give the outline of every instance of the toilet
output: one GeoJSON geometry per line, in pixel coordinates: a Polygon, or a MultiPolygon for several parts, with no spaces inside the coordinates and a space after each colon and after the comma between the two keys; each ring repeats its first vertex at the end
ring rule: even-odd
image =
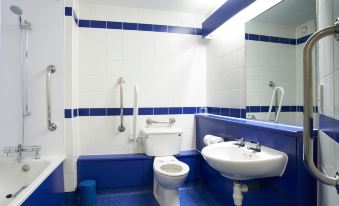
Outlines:
{"type": "Polygon", "coordinates": [[[158,203],[162,206],[179,206],[180,204],[178,192],[179,187],[184,183],[189,172],[189,166],[186,164],[180,161],[173,156],[180,153],[182,138],[183,133],[181,128],[166,127],[164,128],[144,128],[142,132],[145,154],[149,156],[154,156],[153,168],[154,174],[153,194],[158,203]]]}

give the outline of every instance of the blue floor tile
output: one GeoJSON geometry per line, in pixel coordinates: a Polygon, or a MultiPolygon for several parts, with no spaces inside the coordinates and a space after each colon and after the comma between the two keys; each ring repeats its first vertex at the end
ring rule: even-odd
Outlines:
{"type": "Polygon", "coordinates": [[[97,206],[148,206],[158,206],[158,205],[151,192],[140,192],[136,193],[126,193],[107,195],[101,195],[97,197],[97,206]]]}
{"type": "MultiPolygon", "coordinates": [[[[123,188],[103,189],[97,191],[97,206],[159,206],[155,199],[153,195],[152,188],[146,187],[141,187],[137,188],[123,188]]],[[[190,184],[182,186],[179,190],[180,206],[221,206],[213,196],[201,186],[196,184],[190,184]]],[[[70,202],[68,199],[68,203],[66,200],[65,206],[76,206],[75,200],[70,202]]]]}

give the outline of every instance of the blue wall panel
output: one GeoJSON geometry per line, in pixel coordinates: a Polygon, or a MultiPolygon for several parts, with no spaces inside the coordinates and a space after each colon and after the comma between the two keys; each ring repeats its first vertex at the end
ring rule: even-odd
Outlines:
{"type": "MultiPolygon", "coordinates": [[[[149,157],[143,154],[115,154],[113,155],[88,155],[80,156],[77,161],[78,183],[83,180],[88,179],[94,179],[97,183],[97,188],[129,187],[138,186],[151,186],[153,183],[153,157],[149,157]]],[[[185,151],[175,156],[178,160],[186,163],[190,168],[189,174],[186,180],[187,182],[199,180],[200,154],[196,151],[185,151]]]]}
{"type": "MultiPolygon", "coordinates": [[[[269,124],[266,128],[262,123],[251,122],[244,120],[240,120],[225,118],[219,119],[196,115],[197,132],[197,147],[200,151],[203,147],[203,137],[208,134],[224,137],[225,141],[234,140],[234,138],[243,138],[248,141],[255,141],[259,142],[263,145],[285,152],[288,156],[289,160],[285,172],[282,177],[264,178],[255,180],[241,181],[244,183],[251,183],[260,182],[261,188],[251,190],[244,194],[244,206],[249,205],[253,206],[258,205],[266,205],[285,206],[289,205],[298,206],[316,206],[316,182],[309,174],[304,167],[302,159],[302,137],[301,128],[292,128],[286,127],[284,131],[284,126],[273,127],[269,124]]],[[[222,176],[215,170],[207,164],[205,160],[202,160],[201,167],[201,179],[203,184],[209,190],[226,205],[233,205],[232,192],[233,194],[233,181],[222,176]]]]}
{"type": "Polygon", "coordinates": [[[47,178],[30,196],[22,205],[23,206],[62,206],[64,203],[65,194],[64,193],[64,183],[63,168],[63,164],[60,164],[54,171],[54,172],[50,174],[47,178]]]}

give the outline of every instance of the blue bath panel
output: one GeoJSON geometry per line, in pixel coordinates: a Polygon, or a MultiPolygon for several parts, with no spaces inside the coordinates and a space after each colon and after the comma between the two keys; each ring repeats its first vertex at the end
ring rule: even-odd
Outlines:
{"type": "Polygon", "coordinates": [[[65,197],[64,188],[63,164],[60,164],[47,178],[30,196],[22,205],[23,206],[63,206],[65,197]]]}

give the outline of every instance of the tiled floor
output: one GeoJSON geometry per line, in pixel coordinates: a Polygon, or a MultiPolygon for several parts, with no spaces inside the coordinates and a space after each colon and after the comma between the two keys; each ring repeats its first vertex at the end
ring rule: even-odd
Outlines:
{"type": "MultiPolygon", "coordinates": [[[[121,189],[111,189],[101,190],[97,191],[97,206],[159,206],[153,196],[152,188],[125,188],[121,189]]],[[[179,192],[180,202],[180,206],[219,206],[218,202],[213,197],[209,192],[199,185],[193,184],[189,184],[191,185],[186,185],[180,188],[179,192]]],[[[65,204],[65,206],[76,206],[75,202],[68,199],[65,204]]]]}

